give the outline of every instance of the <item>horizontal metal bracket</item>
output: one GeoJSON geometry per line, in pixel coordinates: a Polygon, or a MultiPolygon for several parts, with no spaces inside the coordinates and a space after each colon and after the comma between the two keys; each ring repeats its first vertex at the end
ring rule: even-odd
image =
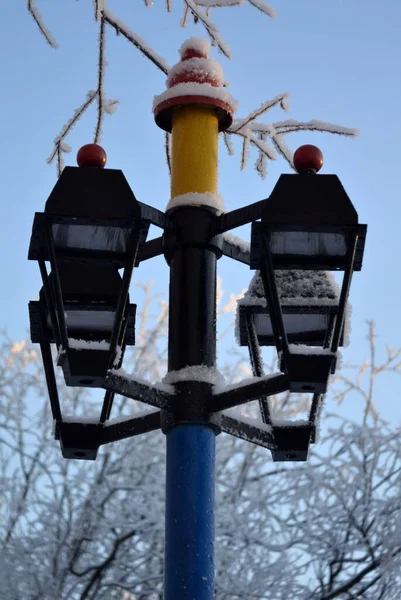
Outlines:
{"type": "Polygon", "coordinates": [[[244,207],[222,214],[218,217],[216,225],[217,229],[216,233],[222,233],[252,222],[261,219],[266,200],[262,200],[244,207]]]}
{"type": "Polygon", "coordinates": [[[149,383],[141,382],[116,373],[117,372],[109,371],[105,381],[104,388],[132,399],[140,401],[160,409],[169,410],[170,408],[173,394],[159,388],[149,383]]]}
{"type": "Polygon", "coordinates": [[[222,251],[223,255],[249,266],[250,264],[250,250],[245,250],[241,248],[233,243],[223,238],[222,251]]]}
{"type": "Polygon", "coordinates": [[[138,201],[141,211],[141,217],[145,220],[154,225],[162,229],[165,229],[167,225],[167,217],[165,213],[155,208],[144,203],[138,201]]]}
{"type": "Polygon", "coordinates": [[[255,378],[248,383],[233,386],[221,392],[212,394],[209,410],[212,412],[217,412],[241,405],[253,400],[256,400],[263,396],[270,396],[289,390],[289,384],[288,377],[282,373],[277,375],[255,378]]]}

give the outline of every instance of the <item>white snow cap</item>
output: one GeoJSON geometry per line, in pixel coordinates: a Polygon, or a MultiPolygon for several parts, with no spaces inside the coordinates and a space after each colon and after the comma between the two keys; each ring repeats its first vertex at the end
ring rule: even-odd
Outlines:
{"type": "Polygon", "coordinates": [[[198,53],[203,55],[206,59],[210,56],[211,46],[209,40],[202,38],[194,36],[184,41],[179,50],[179,53],[182,59],[188,50],[193,50],[198,53]]]}
{"type": "Polygon", "coordinates": [[[159,105],[163,103],[167,100],[188,96],[202,96],[215,99],[224,103],[234,112],[236,111],[238,103],[228,91],[226,88],[216,87],[208,83],[184,82],[185,83],[180,83],[166,90],[162,94],[154,96],[153,105],[153,110],[155,111],[159,105]]]}
{"type": "MultiPolygon", "coordinates": [[[[199,38],[191,38],[184,42],[180,49],[181,60],[168,71],[167,89],[161,94],[154,97],[153,108],[156,118],[166,111],[170,111],[174,106],[183,105],[192,103],[190,96],[196,96],[195,103],[211,105],[221,109],[229,116],[228,122],[221,121],[220,125],[224,122],[224,129],[231,125],[232,115],[238,106],[236,101],[224,86],[224,73],[219,63],[210,57],[210,41],[199,38]],[[201,97],[205,98],[204,103],[201,97]]],[[[159,124],[163,128],[169,131],[168,126],[159,124]]]]}
{"type": "Polygon", "coordinates": [[[212,80],[215,87],[224,86],[224,72],[219,62],[215,60],[208,58],[192,57],[184,61],[180,61],[169,70],[168,76],[166,82],[168,88],[174,86],[174,80],[180,76],[190,72],[192,76],[196,76],[197,82],[200,83],[212,80]]]}
{"type": "Polygon", "coordinates": [[[79,339],[69,338],[68,341],[69,348],[79,350],[110,350],[110,343],[105,340],[99,341],[90,341],[79,339]]]}
{"type": "Polygon", "coordinates": [[[175,371],[169,371],[163,379],[163,383],[168,384],[173,384],[182,381],[191,381],[208,382],[215,386],[223,387],[225,382],[224,377],[218,370],[216,367],[210,367],[206,365],[195,365],[191,366],[186,366],[185,368],[175,371]]]}
{"type": "Polygon", "coordinates": [[[221,195],[217,193],[208,192],[202,193],[191,192],[174,197],[169,202],[167,206],[167,210],[180,206],[197,205],[205,206],[209,206],[214,208],[220,213],[224,212],[225,208],[223,199],[221,195]]]}

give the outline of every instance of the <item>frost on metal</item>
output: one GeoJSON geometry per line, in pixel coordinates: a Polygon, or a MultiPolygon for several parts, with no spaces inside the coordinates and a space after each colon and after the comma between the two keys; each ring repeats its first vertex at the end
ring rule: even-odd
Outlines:
{"type": "Polygon", "coordinates": [[[248,385],[262,381],[267,381],[273,379],[282,374],[281,372],[275,372],[259,377],[255,377],[247,378],[235,383],[228,385],[223,384],[225,383],[216,383],[213,391],[213,395],[219,394],[223,392],[228,392],[235,389],[242,387],[248,386],[248,385]]]}
{"type": "Polygon", "coordinates": [[[246,252],[250,252],[250,243],[235,235],[228,232],[224,232],[226,233],[223,233],[223,240],[230,243],[240,249],[241,251],[246,252]]]}
{"type": "Polygon", "coordinates": [[[173,386],[168,384],[168,382],[158,382],[154,383],[149,380],[142,378],[135,373],[128,373],[123,367],[118,369],[113,369],[109,371],[110,374],[115,375],[124,379],[130,382],[136,382],[156,389],[170,394],[174,394],[175,390],[173,386]]]}

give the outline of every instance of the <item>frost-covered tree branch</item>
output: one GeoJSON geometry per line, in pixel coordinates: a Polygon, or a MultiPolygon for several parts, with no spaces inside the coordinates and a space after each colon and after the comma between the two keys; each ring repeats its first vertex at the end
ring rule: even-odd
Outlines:
{"type": "MultiPolygon", "coordinates": [[[[284,139],[287,134],[302,131],[318,131],[353,137],[357,134],[356,130],[315,120],[304,122],[297,121],[292,119],[269,124],[261,123],[258,119],[277,106],[287,112],[288,108],[287,99],[289,93],[283,93],[267,101],[244,118],[237,118],[228,131],[224,133],[224,139],[229,155],[234,155],[234,145],[229,141],[232,136],[238,136],[242,142],[240,168],[245,169],[252,147],[256,150],[255,169],[263,179],[267,173],[267,161],[276,159],[278,155],[285,159],[292,168],[292,152],[288,147],[284,139]]],[[[120,35],[139,51],[155,66],[165,74],[169,72],[169,65],[162,56],[158,53],[139,35],[122,20],[108,9],[106,0],[94,0],[94,18],[99,24],[98,45],[97,88],[88,92],[86,100],[73,112],[72,116],[54,140],[54,146],[48,160],[48,164],[56,160],[58,175],[63,169],[63,155],[71,150],[66,140],[71,130],[95,100],[97,105],[97,115],[93,141],[100,142],[104,115],[111,114],[116,110],[119,100],[107,100],[104,86],[106,65],[105,52],[107,28],[120,35]]],[[[184,16],[180,24],[184,27],[190,14],[205,31],[213,44],[227,57],[231,57],[231,51],[220,31],[211,19],[211,10],[233,7],[245,4],[244,0],[182,0],[184,16]]],[[[28,9],[50,45],[56,47],[56,42],[46,28],[40,15],[33,1],[28,1],[28,9]]],[[[274,18],[276,12],[263,0],[248,0],[247,4],[256,8],[269,17],[274,18]]],[[[169,140],[166,135],[165,146],[168,167],[170,168],[169,140]]],[[[173,3],[168,0],[165,4],[166,12],[173,12],[173,3]]],[[[151,8],[152,2],[145,0],[145,6],[151,8]]]]}
{"type": "Polygon", "coordinates": [[[315,131],[341,135],[352,138],[358,135],[357,130],[321,121],[315,120],[304,122],[297,121],[292,119],[265,124],[256,120],[273,108],[278,107],[287,112],[289,108],[287,101],[289,93],[283,93],[264,103],[257,109],[251,112],[247,117],[236,119],[225,134],[225,142],[230,156],[234,153],[233,145],[229,141],[229,135],[237,135],[242,138],[241,169],[245,168],[248,161],[250,146],[254,147],[257,151],[255,167],[259,175],[263,178],[267,175],[267,159],[275,160],[278,154],[287,161],[293,169],[293,153],[286,144],[284,138],[287,134],[302,131],[315,131]]]}
{"type": "Polygon", "coordinates": [[[58,48],[58,45],[51,32],[49,31],[44,22],[41,14],[35,4],[35,0],[27,0],[27,8],[37,25],[41,33],[44,37],[47,43],[53,48],[58,48]]]}
{"type": "MultiPolygon", "coordinates": [[[[3,334],[0,340],[0,512],[0,597],[15,600],[35,600],[46,598],[65,600],[161,600],[163,575],[164,445],[161,433],[152,433],[104,447],[95,464],[64,461],[52,436],[46,388],[38,353],[25,342],[14,343],[3,334]]],[[[250,599],[257,600],[327,600],[356,598],[398,600],[401,594],[401,543],[399,538],[401,467],[400,429],[386,424],[376,417],[360,424],[331,415],[329,431],[314,450],[307,464],[273,464],[265,450],[223,434],[218,437],[216,550],[216,600],[250,599]]],[[[149,379],[159,378],[166,368],[166,306],[160,297],[153,297],[151,285],[142,286],[144,297],[137,324],[137,345],[131,358],[131,370],[149,379]]],[[[367,405],[374,404],[374,382],[378,376],[400,372],[400,351],[389,348],[383,360],[375,347],[374,327],[369,324],[369,367],[354,368],[354,375],[337,381],[343,397],[359,393],[367,405]]],[[[92,409],[93,400],[79,389],[62,389],[63,404],[69,413],[84,414],[92,409]]],[[[136,414],[134,401],[118,398],[115,405],[117,416],[136,414]]],[[[219,314],[231,312],[234,295],[226,301],[219,287],[219,314]]],[[[296,415],[297,408],[289,398],[277,399],[287,416],[296,415]]],[[[244,365],[237,356],[225,372],[237,374],[244,365]]]]}

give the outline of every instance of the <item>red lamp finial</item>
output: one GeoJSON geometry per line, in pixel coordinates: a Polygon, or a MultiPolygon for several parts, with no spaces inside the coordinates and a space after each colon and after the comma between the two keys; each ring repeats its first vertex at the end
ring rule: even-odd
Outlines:
{"type": "Polygon", "coordinates": [[[107,156],[105,150],[99,145],[95,143],[83,145],[78,151],[76,160],[79,167],[93,167],[104,168],[107,160],[107,156]]]}
{"type": "Polygon", "coordinates": [[[299,147],[295,152],[293,158],[293,162],[295,169],[298,173],[308,172],[313,173],[317,173],[321,168],[323,164],[323,155],[320,149],[313,145],[308,144],[299,147]]]}

